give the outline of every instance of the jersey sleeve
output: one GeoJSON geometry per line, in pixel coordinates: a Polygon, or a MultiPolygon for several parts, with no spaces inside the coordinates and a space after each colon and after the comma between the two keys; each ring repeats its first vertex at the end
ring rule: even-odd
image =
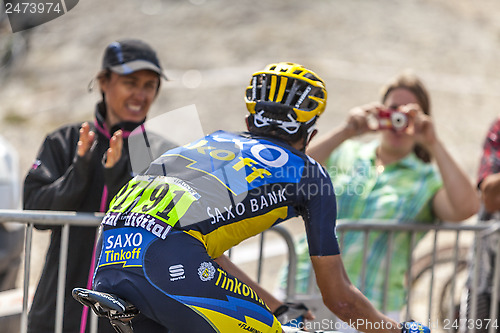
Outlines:
{"type": "Polygon", "coordinates": [[[305,207],[305,211],[301,213],[305,223],[305,227],[307,235],[310,256],[320,256],[335,255],[340,253],[339,246],[335,230],[336,226],[336,216],[337,212],[336,199],[332,183],[330,177],[323,167],[314,161],[311,166],[304,184],[302,188],[304,193],[305,207]]]}

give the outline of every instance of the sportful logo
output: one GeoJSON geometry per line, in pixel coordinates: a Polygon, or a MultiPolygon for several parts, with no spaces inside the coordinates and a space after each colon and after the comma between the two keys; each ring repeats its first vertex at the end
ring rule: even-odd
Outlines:
{"type": "Polygon", "coordinates": [[[29,29],[50,21],[65,14],[72,9],[78,4],[79,0],[4,0],[4,13],[8,15],[11,28],[13,33],[29,29]]]}
{"type": "Polygon", "coordinates": [[[170,279],[171,281],[182,280],[180,279],[185,279],[185,275],[184,268],[182,264],[176,264],[178,265],[173,265],[169,267],[170,279]]]}

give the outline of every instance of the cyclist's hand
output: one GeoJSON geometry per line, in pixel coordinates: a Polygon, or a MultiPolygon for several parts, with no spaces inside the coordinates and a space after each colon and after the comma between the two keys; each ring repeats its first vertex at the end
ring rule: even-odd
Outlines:
{"type": "Polygon", "coordinates": [[[107,151],[106,156],[105,166],[106,168],[110,168],[114,166],[118,161],[121,157],[123,144],[123,135],[121,130],[119,130],[114,133],[112,138],[110,140],[110,147],[107,151]]]}
{"type": "Polygon", "coordinates": [[[402,333],[430,333],[430,328],[418,322],[412,321],[402,322],[402,333]]]}
{"type": "Polygon", "coordinates": [[[77,154],[79,157],[83,157],[90,149],[94,141],[95,137],[95,133],[90,130],[90,125],[86,122],[82,124],[82,125],[79,132],[79,139],[77,149],[77,154]]]}
{"type": "Polygon", "coordinates": [[[308,310],[306,314],[304,314],[304,319],[310,321],[314,320],[315,319],[316,319],[315,315],[310,311],[312,310],[308,310]]]}

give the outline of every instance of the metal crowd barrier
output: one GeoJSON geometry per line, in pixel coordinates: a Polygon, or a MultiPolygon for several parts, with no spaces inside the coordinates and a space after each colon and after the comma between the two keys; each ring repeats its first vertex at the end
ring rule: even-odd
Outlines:
{"type": "Polygon", "coordinates": [[[25,252],[23,284],[23,300],[21,318],[21,333],[27,332],[28,299],[29,287],[32,240],[33,230],[34,224],[53,225],[62,225],[61,245],[57,291],[56,312],[56,320],[55,333],[62,333],[65,279],[66,275],[66,268],[69,233],[69,229],[70,225],[86,226],[98,226],[102,218],[103,214],[45,211],[30,211],[0,210],[0,222],[15,222],[27,224],[25,242],[25,252]]]}
{"type": "MultiPolygon", "coordinates": [[[[23,286],[23,300],[21,318],[21,333],[27,332],[28,295],[29,289],[31,253],[33,230],[34,224],[55,225],[62,225],[62,235],[57,292],[56,315],[56,333],[62,333],[63,308],[69,229],[70,225],[87,226],[98,226],[104,214],[44,211],[28,211],[0,210],[0,222],[18,222],[26,224],[25,252],[23,286]]],[[[363,232],[365,243],[371,231],[389,231],[388,249],[392,249],[392,240],[395,233],[404,232],[411,234],[410,248],[415,249],[417,232],[433,232],[432,250],[430,254],[430,261],[425,269],[430,274],[429,295],[427,302],[428,319],[432,319],[433,292],[436,266],[441,250],[438,243],[438,234],[445,232],[453,232],[455,239],[449,260],[453,267],[453,276],[457,275],[459,268],[459,263],[464,259],[460,250],[460,236],[464,233],[474,233],[474,242],[479,242],[492,233],[500,233],[500,222],[469,225],[448,223],[435,225],[411,224],[393,224],[386,221],[380,221],[375,223],[341,220],[336,228],[342,245],[342,233],[348,230],[363,232]]],[[[284,227],[278,226],[269,230],[276,233],[286,242],[288,266],[287,286],[285,291],[287,300],[294,300],[298,298],[295,292],[295,282],[297,258],[292,235],[284,227]]],[[[494,276],[494,285],[491,306],[491,318],[497,318],[500,279],[500,256],[497,255],[494,276]]],[[[260,283],[263,272],[265,237],[266,233],[260,234],[257,279],[260,283]]],[[[412,286],[416,259],[412,256],[408,257],[408,286],[412,286]]],[[[411,288],[408,288],[408,305],[406,309],[406,317],[412,312],[411,306],[414,296],[411,288]]],[[[472,303],[472,315],[476,312],[477,296],[473,283],[472,303]]],[[[455,315],[451,313],[456,304],[451,296],[449,310],[449,319],[455,315]]],[[[450,289],[450,295],[454,295],[458,287],[452,278],[450,289]]],[[[471,281],[477,283],[479,272],[477,264],[471,281]]],[[[94,315],[91,327],[91,332],[95,333],[97,329],[97,322],[94,315]]],[[[367,249],[365,245],[363,259],[363,268],[367,265],[367,249]]],[[[385,269],[386,275],[390,270],[390,259],[385,269]]],[[[315,297],[313,289],[311,287],[308,296],[315,297]]],[[[492,333],[496,330],[491,326],[488,333],[492,333]]],[[[500,241],[496,252],[500,254],[500,241]]],[[[385,294],[390,291],[385,290],[385,294]]]]}
{"type": "MultiPolygon", "coordinates": [[[[490,308],[489,323],[479,323],[472,319],[459,318],[455,312],[461,301],[452,297],[458,293],[462,293],[465,284],[458,285],[457,277],[459,273],[469,274],[470,260],[475,260],[478,256],[477,249],[472,248],[473,243],[484,242],[487,237],[495,233],[500,234],[500,222],[496,221],[482,222],[474,225],[459,223],[427,224],[398,224],[387,221],[369,221],[339,220],[337,226],[337,233],[341,247],[343,242],[344,232],[351,231],[363,233],[363,247],[360,290],[363,290],[366,277],[366,270],[368,258],[368,237],[371,232],[389,232],[387,257],[385,261],[384,274],[387,278],[391,268],[391,256],[395,250],[392,243],[395,233],[408,233],[410,237],[410,244],[411,254],[408,258],[407,285],[407,306],[403,312],[404,320],[415,319],[410,316],[415,313],[412,308],[413,304],[420,295],[414,295],[413,285],[425,273],[429,274],[428,293],[426,310],[427,319],[425,323],[431,326],[431,330],[439,332],[447,331],[452,332],[462,330],[465,326],[469,326],[467,331],[472,333],[489,324],[487,332],[491,333],[496,332],[500,325],[498,313],[498,303],[500,288],[500,256],[497,255],[493,280],[493,287],[490,308]],[[445,287],[449,288],[448,297],[441,292],[442,299],[436,299],[435,291],[436,285],[436,273],[440,265],[452,265],[452,271],[445,287]],[[417,243],[417,233],[425,233],[432,241],[432,249],[422,257],[415,257],[414,253],[417,243]],[[448,239],[453,239],[450,246],[441,247],[438,239],[444,233],[448,233],[448,239]],[[437,318],[436,306],[448,308],[448,312],[437,318]],[[468,234],[472,240],[466,242],[462,239],[464,234],[468,234]]],[[[480,271],[480,265],[474,265],[471,278],[471,305],[470,318],[476,318],[478,298],[477,290],[480,271]]],[[[297,299],[304,301],[318,299],[318,292],[313,274],[310,275],[307,295],[300,295],[288,294],[288,299],[297,299]]],[[[390,292],[387,282],[384,287],[382,311],[385,312],[387,296],[390,292]]],[[[500,253],[500,241],[496,245],[496,253],[500,253]]]]}
{"type": "MultiPolygon", "coordinates": [[[[61,237],[60,256],[57,291],[55,333],[63,333],[63,317],[64,299],[67,256],[70,226],[83,226],[98,227],[103,217],[102,213],[61,212],[51,211],[32,211],[0,210],[0,223],[5,222],[16,222],[26,224],[25,253],[23,280],[23,300],[21,318],[21,333],[27,332],[27,326],[30,272],[31,255],[34,224],[62,226],[61,237]]],[[[271,229],[282,237],[286,243],[288,250],[288,260],[294,264],[296,261],[295,252],[291,235],[283,227],[277,226],[271,229]]],[[[264,241],[264,234],[261,234],[258,264],[257,280],[260,281],[262,274],[263,253],[264,241]]],[[[97,322],[96,317],[91,311],[91,333],[97,333],[97,322]]],[[[291,266],[290,273],[290,282],[295,273],[295,269],[291,266]]],[[[293,282],[290,283],[289,290],[293,290],[293,282]]]]}

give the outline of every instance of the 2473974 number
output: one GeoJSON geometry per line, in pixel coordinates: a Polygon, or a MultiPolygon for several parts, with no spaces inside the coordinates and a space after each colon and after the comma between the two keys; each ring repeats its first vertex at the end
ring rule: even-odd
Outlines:
{"type": "Polygon", "coordinates": [[[492,325],[497,331],[499,326],[496,319],[457,319],[453,320],[449,319],[444,319],[443,323],[443,327],[446,331],[452,329],[457,330],[462,327],[466,328],[470,330],[477,329],[489,329],[492,325]]]}
{"type": "Polygon", "coordinates": [[[59,2],[55,3],[49,2],[27,2],[15,3],[15,4],[6,1],[5,6],[6,14],[38,14],[61,13],[63,10],[59,2]]]}

